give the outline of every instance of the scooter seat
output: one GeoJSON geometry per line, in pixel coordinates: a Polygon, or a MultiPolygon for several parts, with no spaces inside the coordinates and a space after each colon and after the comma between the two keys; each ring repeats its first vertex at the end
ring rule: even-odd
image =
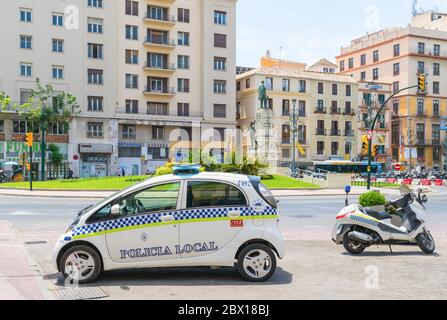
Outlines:
{"type": "Polygon", "coordinates": [[[384,220],[391,219],[392,217],[391,215],[385,212],[378,212],[374,210],[366,208],[365,209],[366,213],[370,216],[378,220],[384,220]]]}

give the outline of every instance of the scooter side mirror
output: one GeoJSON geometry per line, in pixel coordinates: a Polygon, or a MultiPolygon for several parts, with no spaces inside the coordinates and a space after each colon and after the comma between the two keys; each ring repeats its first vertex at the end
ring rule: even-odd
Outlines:
{"type": "Polygon", "coordinates": [[[422,203],[427,203],[428,202],[428,198],[427,195],[423,195],[421,199],[422,203]]]}

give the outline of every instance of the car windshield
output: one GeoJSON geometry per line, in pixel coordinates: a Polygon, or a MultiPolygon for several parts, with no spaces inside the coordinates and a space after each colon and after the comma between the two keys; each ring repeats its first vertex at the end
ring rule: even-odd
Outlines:
{"type": "Polygon", "coordinates": [[[108,197],[100,201],[95,204],[90,205],[83,209],[78,212],[78,216],[82,216],[86,214],[89,210],[90,209],[97,207],[100,207],[104,205],[108,202],[113,198],[122,192],[124,192],[129,189],[133,187],[134,186],[131,186],[123,190],[120,190],[114,193],[108,197]]]}

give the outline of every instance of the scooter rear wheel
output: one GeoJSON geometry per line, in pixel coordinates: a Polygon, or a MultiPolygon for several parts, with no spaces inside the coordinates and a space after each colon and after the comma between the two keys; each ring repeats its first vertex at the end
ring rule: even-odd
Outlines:
{"type": "Polygon", "coordinates": [[[416,240],[418,245],[423,252],[427,254],[432,254],[435,250],[435,242],[432,236],[429,231],[424,231],[416,237],[416,240]]]}
{"type": "Polygon", "coordinates": [[[366,248],[366,246],[353,240],[349,237],[349,232],[346,232],[343,238],[343,245],[346,250],[347,251],[351,254],[355,255],[359,255],[363,253],[366,248]]]}

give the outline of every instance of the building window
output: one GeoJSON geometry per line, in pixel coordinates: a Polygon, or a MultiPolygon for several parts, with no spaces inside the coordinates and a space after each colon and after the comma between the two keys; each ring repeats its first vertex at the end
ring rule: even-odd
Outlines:
{"type": "Polygon", "coordinates": [[[68,123],[60,122],[53,122],[55,123],[50,123],[49,128],[49,134],[52,135],[68,135],[69,127],[68,123]]]}
{"type": "Polygon", "coordinates": [[[189,69],[190,67],[190,57],[185,55],[178,55],[177,60],[177,67],[180,69],[189,69]]]}
{"type": "Polygon", "coordinates": [[[183,79],[179,78],[177,82],[178,92],[181,92],[186,93],[190,92],[189,79],[183,79]]]}
{"type": "Polygon", "coordinates": [[[178,32],[178,45],[185,46],[189,46],[190,44],[190,34],[186,32],[178,32]]]}
{"type": "Polygon", "coordinates": [[[366,65],[366,54],[362,54],[360,59],[361,61],[361,65],[363,65],[361,66],[366,65]]]}
{"type": "Polygon", "coordinates": [[[298,92],[301,93],[306,93],[306,81],[304,80],[299,80],[299,85],[298,92]]]}
{"type": "Polygon", "coordinates": [[[64,77],[64,67],[62,66],[53,66],[52,69],[52,75],[53,79],[63,79],[64,77]]]}
{"type": "Polygon", "coordinates": [[[126,25],[125,28],[125,38],[129,40],[138,40],[138,26],[128,25],[126,25]]]}
{"type": "Polygon", "coordinates": [[[88,96],[87,101],[88,111],[93,112],[102,112],[103,110],[103,97],[95,96],[88,96]]]}
{"type": "Polygon", "coordinates": [[[178,103],[177,106],[177,115],[183,117],[188,117],[189,115],[189,103],[178,103]]]}
{"type": "Polygon", "coordinates": [[[342,73],[345,69],[345,61],[340,61],[340,70],[342,73]]]}
{"type": "Polygon", "coordinates": [[[379,78],[379,70],[380,69],[376,68],[374,69],[373,70],[373,80],[378,80],[379,78]]]}
{"type": "Polygon", "coordinates": [[[32,22],[32,11],[31,9],[27,9],[21,8],[20,11],[20,21],[25,22],[32,22]]]}
{"type": "Polygon", "coordinates": [[[102,19],[94,18],[88,18],[87,27],[88,27],[87,29],[89,33],[103,33],[103,21],[102,19]]]}
{"type": "Polygon", "coordinates": [[[139,15],[138,4],[139,6],[138,1],[126,0],[125,5],[125,13],[126,15],[137,16],[139,15]]]}
{"type": "Polygon", "coordinates": [[[441,149],[439,148],[433,148],[433,161],[440,161],[441,159],[441,149]]]}
{"type": "Polygon", "coordinates": [[[286,158],[286,159],[290,158],[290,149],[288,148],[283,148],[282,151],[282,158],[286,158]]]}
{"type": "Polygon", "coordinates": [[[291,134],[290,125],[286,124],[285,124],[283,125],[282,126],[282,143],[285,144],[290,144],[291,140],[291,134]]]}
{"type": "Polygon", "coordinates": [[[317,141],[317,155],[324,155],[324,149],[325,145],[324,141],[317,141]]]}
{"type": "Polygon", "coordinates": [[[393,92],[396,92],[400,90],[400,82],[398,81],[394,82],[393,83],[393,92]]]}
{"type": "Polygon", "coordinates": [[[318,94],[324,94],[324,84],[321,82],[318,83],[318,87],[317,91],[318,89],[318,94]]]}
{"type": "Polygon", "coordinates": [[[245,82],[245,86],[247,90],[248,89],[250,88],[250,78],[247,78],[245,82]]]}
{"type": "Polygon", "coordinates": [[[418,54],[425,54],[425,43],[419,42],[418,45],[418,54]]]}
{"type": "Polygon", "coordinates": [[[20,66],[20,75],[26,77],[31,77],[32,75],[32,64],[28,63],[21,63],[20,66]]]}
{"type": "Polygon", "coordinates": [[[421,61],[419,61],[418,64],[418,74],[424,74],[425,72],[425,62],[421,61]]]}
{"type": "Polygon", "coordinates": [[[226,81],[224,80],[214,80],[214,93],[219,94],[225,94],[226,92],[226,81]]]}
{"type": "Polygon", "coordinates": [[[241,119],[241,105],[240,101],[237,101],[236,108],[236,119],[239,120],[241,119]]]}
{"type": "Polygon", "coordinates": [[[214,70],[219,71],[225,71],[226,69],[226,67],[227,59],[223,57],[214,57],[214,70]]]}
{"type": "Polygon", "coordinates": [[[103,46],[102,44],[88,43],[88,58],[95,59],[103,59],[103,46]]]}
{"type": "Polygon", "coordinates": [[[178,21],[184,23],[190,23],[190,9],[178,8],[178,21]]]}
{"type": "Polygon", "coordinates": [[[125,77],[125,87],[128,89],[138,89],[138,75],[132,74],[126,74],[125,77]]]}
{"type": "Polygon", "coordinates": [[[137,50],[132,50],[126,49],[125,54],[125,60],[126,64],[129,64],[138,65],[139,61],[139,51],[137,50]]]}
{"type": "Polygon", "coordinates": [[[4,133],[4,120],[0,120],[0,133],[4,133]]]}
{"type": "Polygon", "coordinates": [[[379,51],[377,50],[373,52],[373,62],[378,62],[380,57],[379,56],[379,51]]]}
{"type": "Polygon", "coordinates": [[[153,126],[152,129],[152,138],[155,140],[164,140],[164,127],[158,126],[153,126]]]}
{"type": "MultiPolygon", "coordinates": [[[[136,126],[134,125],[123,125],[122,137],[123,139],[134,140],[136,139],[136,126]]],[[[141,148],[139,148],[138,149],[141,153],[141,148]]]]}
{"type": "Polygon", "coordinates": [[[103,84],[103,70],[95,69],[88,69],[87,73],[88,75],[88,84],[101,85],[103,84]]]}
{"type": "Polygon", "coordinates": [[[400,74],[400,63],[395,63],[393,66],[393,75],[396,76],[400,74]]]}
{"type": "Polygon", "coordinates": [[[335,156],[338,155],[339,145],[339,143],[337,142],[331,142],[331,155],[335,156]]]}
{"type": "Polygon", "coordinates": [[[433,75],[436,76],[440,76],[440,63],[434,63],[433,66],[433,75]]]}
{"type": "Polygon", "coordinates": [[[393,49],[394,57],[400,56],[400,44],[395,44],[397,45],[394,45],[393,49]]]}
{"type": "Polygon", "coordinates": [[[91,7],[99,8],[103,8],[103,0],[88,0],[88,6],[91,7]]]}
{"type": "Polygon", "coordinates": [[[417,115],[423,115],[425,114],[424,109],[424,99],[417,99],[417,115]]]}
{"type": "Polygon", "coordinates": [[[440,101],[438,100],[433,100],[433,115],[435,116],[439,116],[440,114],[440,101]]]}
{"type": "Polygon", "coordinates": [[[350,97],[352,94],[352,86],[350,85],[346,85],[346,96],[350,97]]]}
{"type": "Polygon", "coordinates": [[[338,95],[338,85],[336,84],[332,84],[332,95],[334,95],[334,96],[338,95]]]}
{"type": "Polygon", "coordinates": [[[64,41],[59,39],[52,39],[52,50],[53,52],[62,53],[63,51],[63,47],[64,41]]]}
{"type": "Polygon", "coordinates": [[[219,48],[226,48],[227,46],[227,36],[224,34],[219,34],[215,33],[214,36],[214,47],[219,48]]]}
{"type": "Polygon", "coordinates": [[[20,48],[23,49],[32,49],[32,36],[27,36],[21,35],[20,38],[20,48]]]}
{"type": "Polygon", "coordinates": [[[361,81],[367,80],[366,79],[366,73],[367,72],[363,71],[360,73],[360,77],[361,81]]]}
{"type": "Polygon", "coordinates": [[[169,157],[169,149],[164,147],[149,147],[148,150],[148,158],[152,160],[167,160],[169,157]]]}
{"type": "Polygon", "coordinates": [[[153,102],[148,102],[147,105],[147,114],[150,115],[160,115],[164,116],[168,115],[168,105],[167,103],[153,102]]]}
{"type": "Polygon", "coordinates": [[[125,101],[126,113],[129,114],[138,114],[138,107],[139,103],[138,100],[127,100],[125,101]]]}
{"type": "Polygon", "coordinates": [[[290,100],[282,100],[282,116],[290,116],[290,100]]]}
{"type": "Polygon", "coordinates": [[[87,137],[92,138],[102,138],[103,136],[103,123],[97,123],[89,122],[87,125],[87,137]]]}
{"type": "Polygon", "coordinates": [[[351,70],[354,66],[354,58],[349,58],[348,63],[349,70],[350,68],[351,70]]]}
{"type": "Polygon", "coordinates": [[[269,77],[265,78],[264,84],[266,88],[266,90],[270,90],[269,91],[273,90],[273,78],[269,77]]]}
{"type": "Polygon", "coordinates": [[[214,24],[221,25],[227,25],[227,13],[222,11],[214,11],[214,24]]]}
{"type": "Polygon", "coordinates": [[[217,118],[226,118],[226,105],[224,104],[214,104],[214,117],[217,118]]]}
{"type": "Polygon", "coordinates": [[[440,45],[438,44],[434,44],[433,51],[433,55],[436,56],[440,56],[440,45]]]}
{"type": "Polygon", "coordinates": [[[288,79],[282,79],[282,91],[285,92],[289,92],[290,90],[290,80],[288,79]]]}
{"type": "Polygon", "coordinates": [[[440,94],[440,83],[438,82],[433,82],[433,94],[440,94]]]}
{"type": "Polygon", "coordinates": [[[52,24],[55,26],[63,26],[63,21],[64,15],[62,14],[57,13],[53,13],[52,16],[52,24]]]}
{"type": "Polygon", "coordinates": [[[14,120],[13,123],[13,133],[16,134],[26,134],[27,132],[27,125],[26,121],[20,120],[14,120]]]}
{"type": "Polygon", "coordinates": [[[302,100],[301,100],[299,101],[298,102],[298,116],[301,117],[306,117],[306,101],[302,100]]]}

